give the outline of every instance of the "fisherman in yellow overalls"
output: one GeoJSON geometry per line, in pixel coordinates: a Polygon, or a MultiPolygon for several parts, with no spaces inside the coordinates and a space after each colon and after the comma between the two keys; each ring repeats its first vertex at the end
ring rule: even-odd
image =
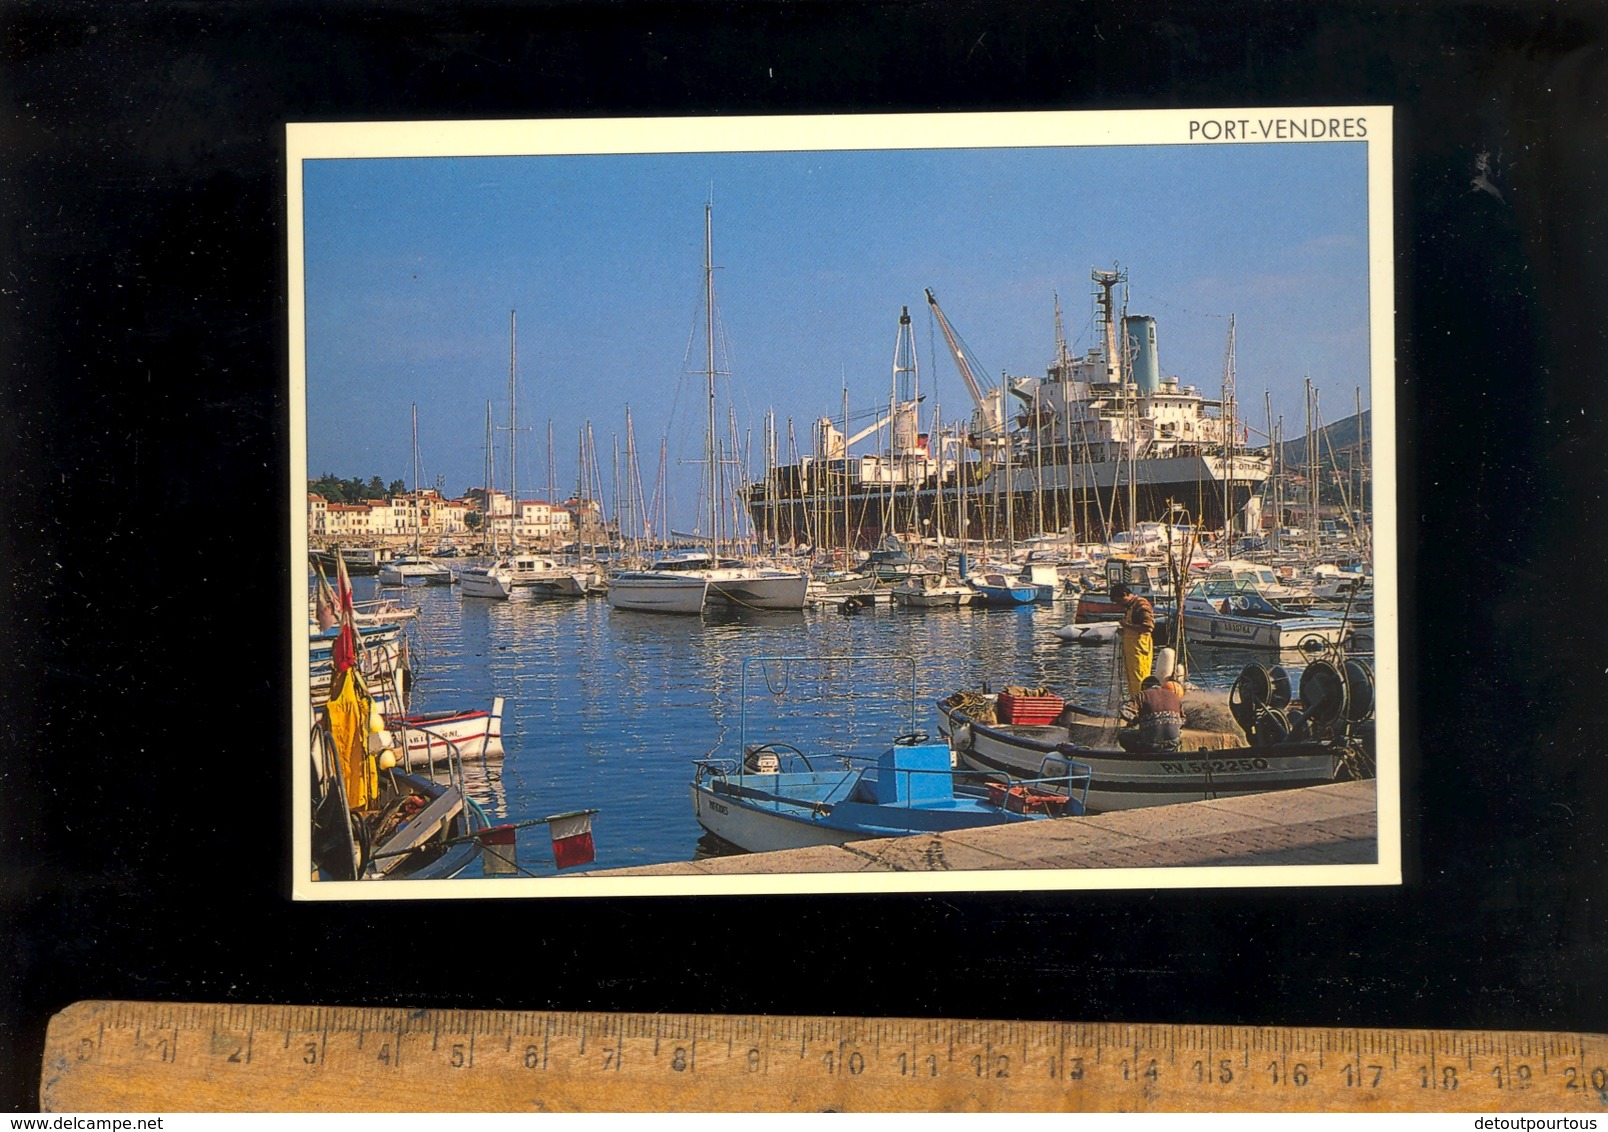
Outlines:
{"type": "Polygon", "coordinates": [[[1144,679],[1152,673],[1154,616],[1152,605],[1146,598],[1132,593],[1127,584],[1117,583],[1110,590],[1112,598],[1123,601],[1124,611],[1121,624],[1121,645],[1128,698],[1137,700],[1144,679]]]}

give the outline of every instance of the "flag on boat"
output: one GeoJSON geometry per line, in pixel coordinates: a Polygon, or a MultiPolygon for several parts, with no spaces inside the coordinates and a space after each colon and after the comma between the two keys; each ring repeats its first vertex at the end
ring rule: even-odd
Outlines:
{"type": "Polygon", "coordinates": [[[548,819],[556,866],[561,869],[587,864],[595,860],[595,851],[591,826],[591,815],[597,811],[588,810],[567,814],[557,815],[548,819]]]}
{"type": "Polygon", "coordinates": [[[482,872],[488,876],[511,875],[519,871],[517,860],[517,825],[506,824],[490,827],[476,836],[482,850],[482,872]]]}
{"type": "Polygon", "coordinates": [[[348,805],[353,811],[365,808],[379,793],[377,762],[369,748],[373,703],[364,686],[359,672],[354,669],[337,671],[333,680],[330,696],[324,708],[348,805]]]}
{"type": "Polygon", "coordinates": [[[336,560],[340,632],[332,648],[333,670],[338,674],[354,667],[357,661],[357,636],[355,626],[355,612],[352,587],[343,556],[337,546],[336,560]]]}
{"type": "Polygon", "coordinates": [[[315,561],[316,581],[316,619],[320,632],[327,631],[335,626],[339,621],[338,601],[326,578],[322,565],[315,561]]]}

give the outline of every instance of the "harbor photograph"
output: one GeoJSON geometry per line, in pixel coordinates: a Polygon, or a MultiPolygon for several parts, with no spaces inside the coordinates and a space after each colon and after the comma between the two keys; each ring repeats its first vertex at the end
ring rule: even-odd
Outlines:
{"type": "Polygon", "coordinates": [[[1401,879],[1390,110],[1332,109],[294,125],[288,127],[291,427],[294,672],[293,892],[300,899],[1387,884],[1401,879]]]}

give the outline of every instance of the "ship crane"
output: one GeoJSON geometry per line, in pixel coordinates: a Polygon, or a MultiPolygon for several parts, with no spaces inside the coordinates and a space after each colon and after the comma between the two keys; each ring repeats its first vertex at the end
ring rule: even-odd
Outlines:
{"type": "Polygon", "coordinates": [[[850,447],[886,426],[898,416],[899,411],[909,411],[923,399],[918,397],[917,401],[900,405],[894,413],[885,411],[874,417],[873,423],[845,438],[836,427],[841,422],[829,417],[821,417],[816,422],[816,455],[825,459],[839,459],[844,457],[850,447]]]}
{"type": "Polygon", "coordinates": [[[972,445],[981,449],[985,444],[991,448],[998,448],[1006,442],[1001,391],[998,387],[983,388],[975,373],[968,349],[960,339],[944,314],[931,288],[925,290],[925,295],[975,407],[972,434],[972,445]]]}

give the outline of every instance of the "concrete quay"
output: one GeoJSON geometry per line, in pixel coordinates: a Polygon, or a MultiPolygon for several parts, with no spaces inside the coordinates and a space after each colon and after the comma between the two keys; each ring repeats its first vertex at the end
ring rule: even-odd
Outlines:
{"type": "Polygon", "coordinates": [[[1377,860],[1377,823],[1375,782],[1357,781],[1304,789],[939,834],[861,841],[842,846],[816,847],[593,872],[589,876],[681,876],[834,872],[845,873],[961,871],[976,870],[1157,868],[1205,866],[1332,865],[1374,864],[1377,860]]]}

